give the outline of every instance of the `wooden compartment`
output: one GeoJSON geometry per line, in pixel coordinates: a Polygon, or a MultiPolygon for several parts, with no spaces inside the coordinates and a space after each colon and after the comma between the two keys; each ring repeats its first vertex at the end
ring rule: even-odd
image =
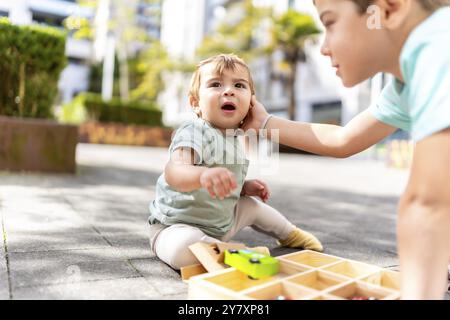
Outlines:
{"type": "Polygon", "coordinates": [[[275,276],[257,280],[249,278],[246,274],[234,268],[228,268],[217,272],[191,277],[189,289],[194,288],[193,290],[188,292],[189,299],[195,299],[205,293],[208,295],[216,297],[219,296],[219,299],[236,299],[239,292],[255,287],[274,282],[296,274],[301,274],[311,269],[288,261],[280,261],[279,269],[279,273],[275,276]]]}
{"type": "Polygon", "coordinates": [[[291,277],[285,280],[288,282],[294,283],[310,289],[312,289],[320,291],[325,290],[331,287],[336,286],[341,284],[348,280],[343,277],[319,270],[308,272],[301,275],[291,277]]]}
{"type": "Polygon", "coordinates": [[[354,261],[344,260],[344,261],[322,268],[323,270],[347,277],[352,278],[359,278],[371,274],[380,270],[378,267],[354,261]]]}
{"type": "Polygon", "coordinates": [[[397,296],[397,292],[376,286],[371,285],[363,282],[356,281],[342,286],[338,288],[330,290],[327,293],[331,295],[343,298],[349,300],[383,300],[392,299],[397,296]],[[364,297],[367,299],[355,299],[358,298],[364,297]]]}
{"type": "Polygon", "coordinates": [[[278,258],[281,260],[286,261],[290,261],[314,268],[325,266],[329,264],[335,263],[341,260],[339,258],[324,254],[309,250],[305,250],[300,252],[289,254],[278,258]]]}
{"type": "Polygon", "coordinates": [[[252,299],[271,300],[297,300],[304,299],[313,295],[317,294],[317,292],[313,290],[302,287],[289,282],[283,281],[272,283],[242,292],[242,294],[252,299]]]}
{"type": "Polygon", "coordinates": [[[233,268],[229,268],[205,274],[194,276],[189,280],[188,299],[252,300],[257,299],[275,299],[281,295],[289,299],[322,300],[346,300],[355,297],[363,297],[387,300],[400,298],[400,289],[399,273],[372,265],[307,250],[277,257],[280,262],[280,272],[275,276],[257,280],[250,279],[247,275],[233,268]]]}
{"type": "Polygon", "coordinates": [[[398,272],[387,270],[383,270],[362,279],[362,281],[369,283],[387,288],[396,290],[400,290],[400,273],[398,272]]]}

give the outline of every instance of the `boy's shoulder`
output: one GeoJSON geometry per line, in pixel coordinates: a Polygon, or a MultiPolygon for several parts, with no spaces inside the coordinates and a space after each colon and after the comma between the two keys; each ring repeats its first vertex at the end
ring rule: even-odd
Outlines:
{"type": "Polygon", "coordinates": [[[406,41],[401,53],[400,60],[401,68],[406,82],[408,82],[414,77],[418,76],[419,71],[420,77],[423,78],[422,73],[425,70],[432,65],[437,73],[447,72],[450,67],[450,43],[448,40],[450,37],[450,10],[450,6],[439,9],[435,12],[413,30],[406,41]]]}
{"type": "Polygon", "coordinates": [[[431,48],[444,53],[450,51],[450,43],[448,40],[450,36],[450,6],[446,6],[436,11],[414,29],[408,37],[402,50],[401,59],[406,60],[409,58],[414,57],[424,49],[431,48]]]}

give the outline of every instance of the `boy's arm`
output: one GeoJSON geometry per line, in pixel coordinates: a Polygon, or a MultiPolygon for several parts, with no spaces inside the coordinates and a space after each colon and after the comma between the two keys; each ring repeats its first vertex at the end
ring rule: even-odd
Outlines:
{"type": "Polygon", "coordinates": [[[165,167],[164,174],[166,182],[174,189],[181,192],[190,192],[202,188],[207,189],[211,197],[217,197],[221,199],[228,197],[237,186],[236,180],[232,172],[225,168],[219,167],[211,168],[200,166],[195,166],[195,151],[191,148],[185,147],[181,147],[172,152],[170,160],[165,167]]]}
{"type": "Polygon", "coordinates": [[[368,109],[354,118],[344,127],[333,125],[296,122],[276,117],[271,117],[267,123],[266,128],[270,137],[270,130],[282,128],[279,132],[279,142],[286,145],[312,153],[322,155],[342,158],[351,156],[364,150],[396,131],[395,127],[385,124],[373,117],[368,109]]]}
{"type": "Polygon", "coordinates": [[[402,293],[402,299],[442,299],[446,290],[447,267],[450,256],[450,172],[449,168],[450,160],[450,127],[418,142],[415,148],[411,174],[407,187],[401,199],[399,207],[399,215],[397,224],[398,236],[398,247],[401,271],[402,293]]]}
{"type": "MultiPolygon", "coordinates": [[[[266,122],[265,128],[269,137],[271,137],[271,130],[279,130],[279,143],[320,155],[344,158],[355,154],[364,150],[396,131],[396,128],[379,121],[371,114],[368,109],[354,118],[344,127],[334,125],[305,123],[287,120],[282,118],[272,117],[266,122]]],[[[256,100],[255,96],[252,96],[251,108],[242,128],[245,130],[254,129],[258,130],[267,118],[268,114],[263,105],[256,100]]]]}

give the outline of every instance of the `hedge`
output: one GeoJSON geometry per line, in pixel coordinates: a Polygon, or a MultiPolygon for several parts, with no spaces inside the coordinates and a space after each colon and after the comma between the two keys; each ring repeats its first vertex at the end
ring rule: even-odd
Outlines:
{"type": "Polygon", "coordinates": [[[79,124],[88,121],[96,121],[106,123],[117,123],[141,125],[152,126],[162,126],[162,113],[156,104],[150,102],[146,103],[130,101],[131,102],[123,102],[117,98],[113,98],[110,102],[103,101],[101,95],[90,93],[81,93],[70,103],[64,106],[61,115],[61,120],[68,123],[79,124]]]}
{"type": "Polygon", "coordinates": [[[57,85],[60,73],[67,64],[65,53],[66,34],[58,29],[40,26],[19,26],[10,24],[8,20],[0,17],[0,115],[39,118],[53,118],[53,104],[58,92],[57,85]]]}

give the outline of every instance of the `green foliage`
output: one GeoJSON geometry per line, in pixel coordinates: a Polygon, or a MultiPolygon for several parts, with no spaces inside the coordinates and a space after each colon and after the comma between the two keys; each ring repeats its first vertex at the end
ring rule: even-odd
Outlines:
{"type": "Polygon", "coordinates": [[[287,56],[287,60],[289,60],[296,63],[298,61],[292,59],[298,58],[299,52],[303,50],[305,40],[312,36],[320,33],[320,32],[313,19],[310,15],[304,14],[291,9],[289,9],[282,15],[274,19],[272,34],[272,41],[273,49],[279,48],[285,52],[285,56],[287,56]]]}
{"type": "Polygon", "coordinates": [[[217,31],[205,38],[197,52],[198,56],[202,59],[221,53],[234,53],[247,61],[264,53],[264,48],[255,41],[255,32],[261,28],[261,22],[265,19],[269,19],[273,12],[268,8],[254,6],[252,0],[246,0],[244,1],[237,1],[229,6],[228,11],[236,13],[241,12],[233,22],[228,19],[219,25],[217,31]]]}
{"type": "Polygon", "coordinates": [[[158,94],[164,90],[164,82],[162,78],[163,71],[168,71],[172,69],[173,65],[164,46],[158,41],[153,41],[150,45],[148,49],[142,52],[134,59],[130,63],[130,71],[131,79],[130,83],[132,88],[131,93],[131,99],[133,100],[156,101],[158,94]]]}
{"type": "Polygon", "coordinates": [[[65,48],[66,34],[54,28],[38,26],[18,26],[10,24],[7,19],[0,19],[0,72],[1,76],[0,95],[0,114],[10,116],[41,118],[53,118],[52,106],[58,91],[57,84],[60,73],[67,63],[65,48]]]}
{"type": "Polygon", "coordinates": [[[76,124],[80,124],[88,120],[88,115],[86,111],[85,104],[86,94],[81,93],[76,96],[72,101],[64,105],[59,116],[59,120],[64,123],[76,124]]]}
{"type": "MultiPolygon", "coordinates": [[[[89,81],[89,87],[87,91],[95,93],[102,93],[103,66],[103,62],[99,62],[101,63],[92,64],[90,68],[89,81]]],[[[119,67],[119,62],[116,54],[114,57],[114,65],[115,65],[113,77],[114,77],[113,88],[113,96],[119,96],[119,70],[118,65],[119,67]]]]}
{"type": "Polygon", "coordinates": [[[113,98],[110,102],[103,101],[100,95],[91,93],[81,93],[72,102],[64,106],[62,111],[61,120],[64,122],[77,124],[89,121],[109,122],[153,126],[162,126],[162,113],[156,104],[148,102],[146,103],[132,101],[125,103],[121,102],[118,98],[113,98]]]}

